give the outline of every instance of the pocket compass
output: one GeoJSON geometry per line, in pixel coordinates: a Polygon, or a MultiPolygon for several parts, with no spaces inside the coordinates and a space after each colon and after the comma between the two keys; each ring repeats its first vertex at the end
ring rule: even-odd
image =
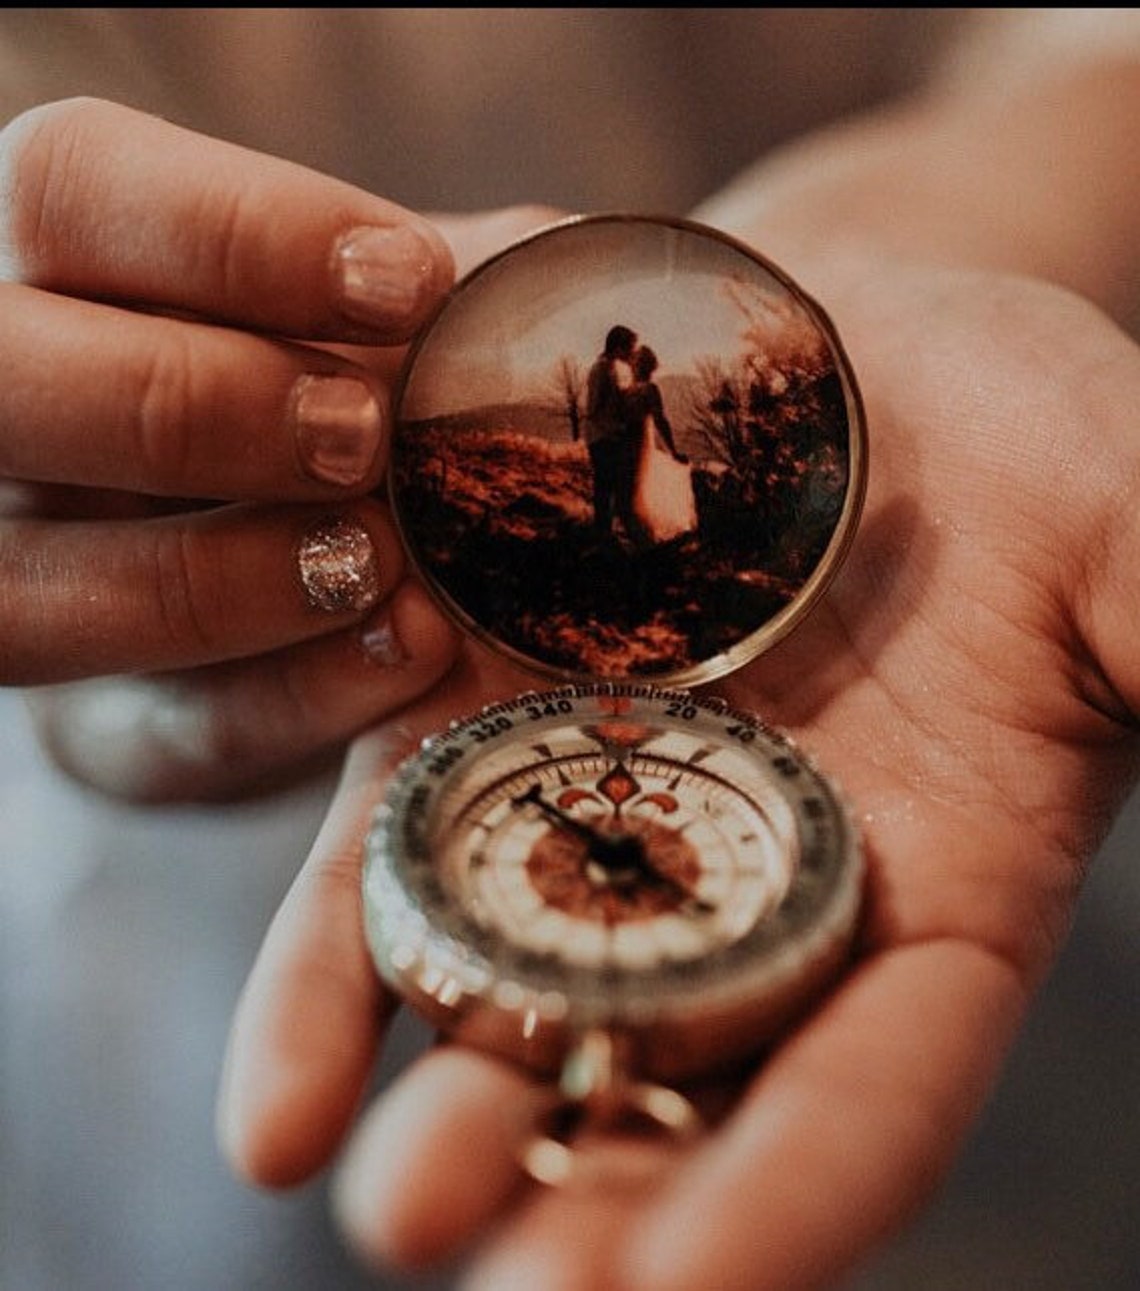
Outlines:
{"type": "Polygon", "coordinates": [[[699,1130],[699,1117],[676,1086],[750,1059],[809,1007],[847,958],[860,913],[862,862],[857,831],[837,787],[787,736],[709,692],[708,684],[742,666],[792,630],[820,597],[852,540],[866,481],[863,409],[848,361],[829,318],[783,271],[741,244],[693,222],[634,216],[591,216],[554,224],[499,254],[458,284],[409,353],[399,394],[389,480],[392,509],[412,561],[445,610],[477,641],[547,680],[545,686],[490,705],[430,739],[396,771],[367,836],[363,893],[367,938],[381,976],[413,1006],[452,1037],[554,1077],[551,1111],[524,1137],[519,1158],[532,1177],[556,1184],[574,1175],[578,1155],[567,1118],[610,1124],[634,1121],[683,1138],[699,1130]]]}

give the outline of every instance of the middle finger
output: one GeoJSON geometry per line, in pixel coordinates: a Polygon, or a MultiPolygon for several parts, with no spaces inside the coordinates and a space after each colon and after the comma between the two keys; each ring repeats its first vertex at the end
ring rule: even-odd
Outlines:
{"type": "Polygon", "coordinates": [[[127,489],[152,495],[236,500],[329,498],[374,488],[382,473],[388,402],[381,384],[366,370],[326,351],[189,321],[126,312],[104,305],[66,299],[25,286],[1,285],[0,302],[0,475],[16,479],[127,489]]]}

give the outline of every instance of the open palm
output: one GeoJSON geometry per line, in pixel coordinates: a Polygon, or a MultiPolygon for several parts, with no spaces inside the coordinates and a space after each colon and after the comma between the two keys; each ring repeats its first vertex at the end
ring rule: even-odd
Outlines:
{"type": "Polygon", "coordinates": [[[1028,1002],[1064,937],[1083,869],[1136,773],[1140,659],[1130,634],[1140,552],[1138,516],[1140,360],[1133,343],[1085,301],[1037,281],[968,271],[880,266],[873,276],[821,269],[820,281],[803,280],[836,321],[866,397],[871,479],[861,527],[846,563],[807,622],[718,691],[791,733],[845,789],[863,830],[869,865],[867,908],[856,959],[836,990],[742,1081],[719,1125],[693,1148],[676,1149],[659,1188],[645,1193],[553,1191],[523,1182],[506,1116],[537,1097],[531,1078],[495,1059],[444,1045],[417,1061],[353,1127],[384,1027],[395,1007],[376,979],[363,939],[360,909],[361,838],[388,773],[420,737],[484,703],[535,684],[471,647],[445,685],[393,723],[358,740],[312,856],[272,927],[236,1017],[220,1108],[223,1141],[238,1171],[262,1184],[291,1184],[324,1167],[352,1133],[338,1192],[342,1220],[361,1252],[379,1262],[418,1266],[466,1254],[473,1285],[557,1288],[743,1288],[788,1291],[825,1285],[905,1220],[945,1173],[994,1080],[1028,1002]]]}

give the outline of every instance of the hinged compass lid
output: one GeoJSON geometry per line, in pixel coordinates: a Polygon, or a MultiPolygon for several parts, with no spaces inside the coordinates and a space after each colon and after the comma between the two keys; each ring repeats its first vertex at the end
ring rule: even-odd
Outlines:
{"type": "Polygon", "coordinates": [[[409,354],[397,403],[390,475],[391,505],[412,561],[451,616],[469,633],[526,668],[565,681],[640,679],[657,684],[695,684],[735,670],[786,635],[816,602],[851,542],[867,478],[862,404],[849,363],[829,318],[787,275],[748,247],[688,220],[604,214],[566,220],[531,234],[459,281],[409,354]]]}

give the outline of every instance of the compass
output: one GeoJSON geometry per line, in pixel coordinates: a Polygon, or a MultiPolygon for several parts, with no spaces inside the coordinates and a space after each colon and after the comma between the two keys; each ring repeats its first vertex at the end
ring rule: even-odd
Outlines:
{"type": "Polygon", "coordinates": [[[447,1031],[540,1069],[557,1070],[582,1036],[594,1030],[618,1035],[638,1071],[664,1081],[682,1080],[752,1054],[812,997],[845,950],[857,914],[861,864],[856,834],[836,789],[786,737],[716,699],[646,686],[601,683],[526,695],[490,707],[427,743],[395,779],[370,835],[365,895],[370,945],[387,980],[447,1031]]]}
{"type": "Polygon", "coordinates": [[[684,1138],[701,1124],[677,1086],[751,1059],[807,1009],[844,962],[857,929],[863,868],[857,832],[838,788],[787,735],[699,687],[742,666],[791,631],[819,600],[852,539],[865,488],[866,450],[861,401],[844,351],[826,313],[777,267],[742,245],[690,221],[599,215],[560,223],[523,240],[460,283],[410,351],[399,394],[389,482],[391,507],[413,564],[447,613],[478,642],[553,682],[459,719],[407,759],[392,779],[367,837],[363,895],[367,939],[380,974],[405,1000],[454,1038],[554,1077],[553,1111],[525,1135],[519,1158],[532,1177],[554,1184],[573,1176],[577,1154],[560,1116],[568,1108],[604,1124],[635,1118],[684,1138]]]}

